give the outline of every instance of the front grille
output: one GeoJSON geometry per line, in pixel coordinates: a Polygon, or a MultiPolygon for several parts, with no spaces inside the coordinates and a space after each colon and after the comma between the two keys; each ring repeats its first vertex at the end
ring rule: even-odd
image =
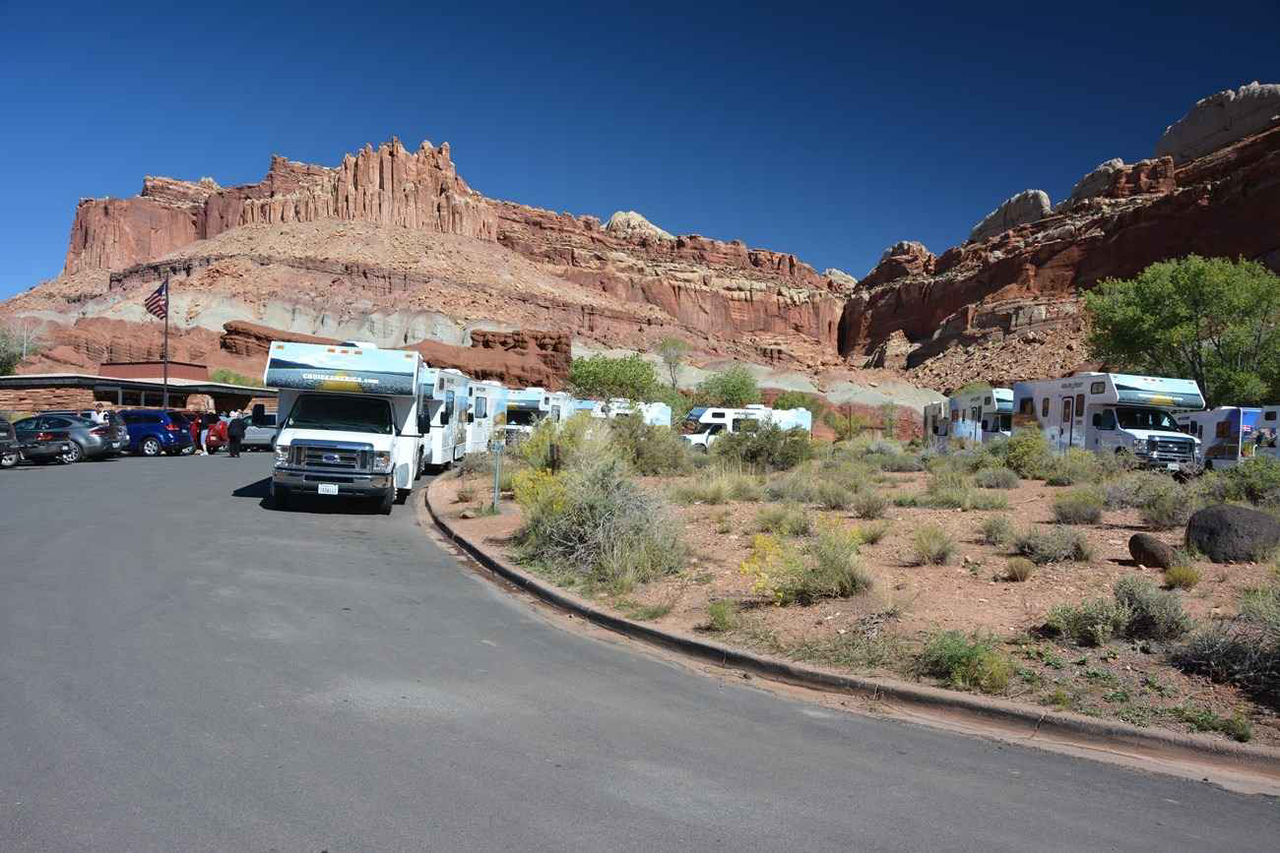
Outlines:
{"type": "Polygon", "coordinates": [[[290,464],[306,469],[327,473],[345,474],[364,473],[370,470],[372,462],[372,450],[356,445],[334,445],[304,442],[294,442],[291,449],[290,464]]]}

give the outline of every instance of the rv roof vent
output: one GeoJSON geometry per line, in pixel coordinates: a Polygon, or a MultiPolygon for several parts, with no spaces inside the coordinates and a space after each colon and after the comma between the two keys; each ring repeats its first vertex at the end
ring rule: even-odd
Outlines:
{"type": "Polygon", "coordinates": [[[352,341],[343,341],[338,346],[349,347],[369,348],[374,349],[378,348],[374,342],[350,340],[352,341]]]}

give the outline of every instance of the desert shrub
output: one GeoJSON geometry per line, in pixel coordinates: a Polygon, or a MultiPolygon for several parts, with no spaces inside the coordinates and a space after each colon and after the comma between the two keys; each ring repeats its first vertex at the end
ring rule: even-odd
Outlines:
{"type": "Polygon", "coordinates": [[[1088,599],[1079,605],[1060,605],[1052,609],[1047,616],[1045,628],[1051,633],[1063,636],[1079,645],[1090,646],[1104,645],[1117,635],[1124,631],[1131,617],[1129,609],[1114,598],[1088,599]]]}
{"type": "Polygon", "coordinates": [[[590,457],[578,461],[573,467],[556,475],[530,468],[530,480],[517,479],[516,492],[525,514],[525,524],[515,536],[521,560],[568,571],[591,583],[600,583],[618,591],[679,571],[687,557],[678,529],[661,499],[632,481],[619,460],[602,457],[590,457]]]}
{"type": "Polygon", "coordinates": [[[807,594],[814,598],[825,597],[847,597],[869,590],[873,585],[873,579],[863,568],[858,556],[858,547],[862,540],[857,531],[844,529],[835,523],[822,528],[809,547],[809,553],[815,563],[807,581],[807,594]]]}
{"type": "Polygon", "coordinates": [[[1039,428],[1032,427],[1017,429],[1006,442],[1002,442],[1005,465],[1021,477],[1030,479],[1043,476],[1053,459],[1047,439],[1039,428]]]}
{"type": "Polygon", "coordinates": [[[1014,540],[1015,530],[1011,521],[1007,516],[997,515],[986,519],[981,527],[983,541],[987,544],[1000,547],[1008,545],[1014,540]]]}
{"type": "Polygon", "coordinates": [[[1216,682],[1232,684],[1273,708],[1280,708],[1280,626],[1258,622],[1242,617],[1234,619],[1218,619],[1194,634],[1172,654],[1172,662],[1184,671],[1205,676],[1216,682]]]}
{"type": "Polygon", "coordinates": [[[1104,475],[1099,455],[1076,447],[1070,447],[1062,454],[1053,458],[1045,474],[1046,485],[1057,486],[1068,486],[1097,481],[1104,475]]]}
{"type": "Polygon", "coordinates": [[[1014,557],[1007,560],[1005,571],[1003,576],[1005,580],[1012,582],[1025,582],[1035,573],[1035,564],[1023,557],[1014,557]]]}
{"type": "Polygon", "coordinates": [[[711,505],[723,504],[732,501],[757,502],[763,499],[763,488],[758,479],[752,475],[740,472],[720,471],[693,481],[676,484],[670,491],[672,500],[681,504],[701,503],[711,505]]]}
{"type": "Polygon", "coordinates": [[[1113,593],[1115,601],[1130,612],[1129,619],[1122,632],[1128,637],[1158,640],[1169,640],[1184,634],[1191,626],[1191,619],[1185,614],[1179,596],[1172,591],[1158,589],[1152,581],[1137,575],[1126,575],[1115,582],[1113,593]]]}
{"type": "Polygon", "coordinates": [[[796,603],[807,605],[824,598],[847,597],[870,587],[871,579],[861,568],[857,556],[857,536],[834,528],[822,532],[805,555],[790,541],[768,534],[754,536],[751,552],[741,565],[740,572],[752,580],[752,591],[767,597],[780,607],[796,603]]]}
{"type": "Polygon", "coordinates": [[[694,393],[697,404],[704,406],[719,406],[737,408],[760,402],[760,392],[756,378],[744,365],[733,365],[724,370],[713,373],[700,383],[694,393]]]}
{"type": "Polygon", "coordinates": [[[1145,505],[1153,492],[1173,482],[1167,475],[1149,471],[1133,471],[1124,473],[1105,482],[1102,487],[1105,503],[1108,509],[1136,509],[1145,505]]]}
{"type": "Polygon", "coordinates": [[[817,487],[817,480],[805,472],[791,472],[771,478],[766,484],[764,491],[767,499],[775,502],[814,503],[818,500],[817,487]]]}
{"type": "Polygon", "coordinates": [[[487,451],[473,453],[468,453],[456,463],[454,469],[458,477],[463,477],[488,474],[492,475],[494,468],[493,454],[487,451]]]}
{"type": "Polygon", "coordinates": [[[1201,571],[1189,562],[1181,562],[1175,564],[1164,571],[1164,581],[1170,588],[1188,590],[1194,588],[1202,579],[1201,571]]]}
{"type": "Polygon", "coordinates": [[[587,439],[587,435],[594,427],[599,428],[600,422],[594,422],[588,413],[578,413],[561,423],[544,420],[534,428],[532,432],[516,445],[513,452],[531,467],[538,469],[548,469],[570,465],[587,439]]]}
{"type": "Polygon", "coordinates": [[[882,517],[887,506],[887,500],[881,493],[873,489],[867,489],[856,494],[851,503],[853,514],[857,517],[863,519],[876,519],[882,517]]]}
{"type": "Polygon", "coordinates": [[[967,490],[971,485],[971,479],[959,470],[948,468],[936,469],[931,476],[926,487],[926,492],[933,493],[951,490],[967,490]]]}
{"type": "Polygon", "coordinates": [[[763,508],[756,514],[756,529],[766,533],[778,533],[789,536],[805,536],[813,531],[813,519],[803,506],[796,504],[782,504],[763,508]]]}
{"type": "Polygon", "coordinates": [[[1244,501],[1254,504],[1262,503],[1268,496],[1280,491],[1280,460],[1270,456],[1256,456],[1241,462],[1221,473],[1223,498],[1227,500],[1244,501]]]}
{"type": "Polygon", "coordinates": [[[707,608],[707,622],[704,626],[705,630],[720,633],[729,632],[735,630],[741,626],[741,617],[738,605],[733,601],[721,599],[710,603],[707,608]]]}
{"type": "Polygon", "coordinates": [[[816,502],[822,509],[831,510],[845,510],[854,502],[855,496],[849,489],[835,482],[827,480],[821,480],[815,485],[816,502]]]}
{"type": "Polygon", "coordinates": [[[1172,708],[1174,718],[1189,724],[1196,732],[1220,732],[1240,742],[1248,742],[1252,737],[1252,724],[1243,714],[1238,712],[1231,717],[1223,717],[1209,710],[1186,707],[1172,708]]]}
{"type": "Polygon", "coordinates": [[[1060,524],[1096,524],[1103,518],[1104,498],[1100,491],[1091,487],[1080,487],[1056,496],[1053,501],[1052,507],[1055,521],[1060,524]]]}
{"type": "Polygon", "coordinates": [[[681,440],[679,434],[669,427],[645,424],[639,417],[620,417],[610,421],[610,439],[620,458],[627,462],[636,473],[645,476],[653,476],[684,473],[690,469],[688,444],[681,440]]]}
{"type": "Polygon", "coordinates": [[[920,496],[913,494],[897,494],[892,499],[893,505],[897,507],[910,508],[921,506],[921,501],[920,496]]]}
{"type": "Polygon", "coordinates": [[[1092,559],[1093,552],[1086,539],[1080,531],[1069,528],[1056,526],[1047,528],[1032,528],[1018,535],[1014,541],[1014,549],[1020,555],[1026,557],[1038,565],[1059,562],[1079,561],[1086,562],[1092,559]]]}
{"type": "Polygon", "coordinates": [[[1280,584],[1272,583],[1267,585],[1245,588],[1240,595],[1240,617],[1248,621],[1264,626],[1268,626],[1280,635],[1280,584]]]}
{"type": "Polygon", "coordinates": [[[879,543],[889,531],[891,525],[886,521],[881,521],[876,523],[863,525],[858,527],[857,531],[860,538],[864,543],[873,545],[879,543]]]}
{"type": "Polygon", "coordinates": [[[712,446],[714,453],[723,459],[768,470],[789,470],[814,456],[813,442],[809,434],[802,429],[783,430],[775,424],[767,423],[753,430],[749,429],[729,434],[721,434],[712,446]]]}
{"type": "Polygon", "coordinates": [[[1002,489],[1006,490],[1017,488],[1020,481],[1019,477],[1013,470],[1003,467],[980,468],[975,474],[974,481],[979,488],[992,489],[1002,489]]]}
{"type": "Polygon", "coordinates": [[[907,473],[921,471],[925,469],[924,461],[918,455],[900,452],[878,455],[878,467],[884,471],[896,473],[907,473]]]}
{"type": "Polygon", "coordinates": [[[933,635],[919,657],[918,664],[923,673],[947,681],[950,685],[958,688],[979,690],[986,693],[1000,693],[1005,691],[1015,669],[1009,657],[997,649],[994,640],[976,634],[968,637],[957,631],[946,631],[933,635]]]}
{"type": "Polygon", "coordinates": [[[947,532],[939,524],[927,523],[917,529],[911,541],[917,565],[939,565],[949,563],[957,548],[956,544],[947,532]]]}
{"type": "Polygon", "coordinates": [[[458,489],[456,493],[456,501],[464,503],[468,503],[474,500],[476,495],[476,489],[470,484],[463,484],[458,489]]]}
{"type": "Polygon", "coordinates": [[[1169,478],[1164,478],[1164,482],[1151,484],[1147,489],[1139,509],[1144,522],[1150,528],[1160,530],[1177,528],[1185,525],[1198,506],[1198,501],[1193,491],[1180,485],[1169,478]]]}
{"type": "Polygon", "coordinates": [[[653,365],[638,354],[621,357],[611,357],[601,353],[589,357],[572,359],[568,375],[568,382],[579,397],[604,400],[621,397],[636,400],[649,400],[658,384],[653,365]]]}

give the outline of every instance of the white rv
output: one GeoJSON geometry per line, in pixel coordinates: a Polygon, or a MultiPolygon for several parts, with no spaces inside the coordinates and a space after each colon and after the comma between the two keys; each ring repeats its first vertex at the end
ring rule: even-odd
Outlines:
{"type": "Polygon", "coordinates": [[[1017,383],[1014,387],[1015,406],[1013,427],[1033,427],[1043,430],[1052,447],[1060,452],[1074,446],[1100,453],[1128,453],[1148,466],[1176,470],[1197,465],[1199,440],[1181,431],[1171,409],[1198,410],[1204,407],[1203,396],[1194,380],[1101,373],[1078,373],[1066,378],[1017,383]]]}
{"type": "Polygon", "coordinates": [[[944,401],[926,404],[923,414],[923,433],[927,447],[937,452],[947,452],[951,423],[948,402],[944,401]]]}
{"type": "Polygon", "coordinates": [[[1012,430],[1013,404],[1013,390],[1006,388],[985,388],[980,390],[949,398],[946,402],[927,404],[924,413],[924,433],[928,446],[939,452],[947,452],[953,440],[958,439],[978,444],[1010,437],[1012,430]]]}
{"type": "Polygon", "coordinates": [[[1186,433],[1200,439],[1202,465],[1208,470],[1229,468],[1241,461],[1258,456],[1277,456],[1276,439],[1277,435],[1276,406],[1268,409],[1233,407],[1220,407],[1206,411],[1181,413],[1175,416],[1179,425],[1186,433]],[[1265,418],[1268,412],[1272,415],[1269,421],[1265,418]]]}
{"type": "Polygon", "coordinates": [[[427,368],[422,372],[419,411],[422,421],[420,428],[422,435],[422,467],[444,468],[462,459],[466,451],[466,427],[461,416],[467,405],[467,390],[472,380],[456,369],[427,368]]]}
{"type": "Polygon", "coordinates": [[[699,407],[690,411],[681,427],[682,434],[681,438],[692,446],[705,452],[721,433],[733,433],[741,431],[745,423],[757,424],[772,423],[784,430],[799,428],[812,433],[812,413],[807,409],[774,410],[758,403],[741,408],[699,407]]]}
{"type": "Polygon", "coordinates": [[[630,400],[621,398],[613,398],[606,402],[595,404],[591,411],[592,417],[601,418],[613,418],[629,416],[639,416],[645,424],[660,426],[671,426],[672,414],[670,406],[663,402],[635,403],[630,400]]]}
{"type": "Polygon", "coordinates": [[[530,434],[539,423],[551,415],[551,396],[543,387],[535,387],[509,391],[507,401],[505,433],[509,441],[530,434]]]}
{"type": "Polygon", "coordinates": [[[496,381],[488,380],[479,382],[472,382],[468,387],[468,403],[465,415],[466,423],[466,453],[482,453],[488,451],[490,443],[494,437],[495,425],[499,415],[505,414],[508,390],[496,381]]]}
{"type": "Polygon", "coordinates": [[[371,344],[354,341],[332,346],[286,342],[272,342],[263,385],[279,389],[278,422],[271,496],[276,506],[285,508],[293,494],[376,497],[384,513],[389,513],[396,498],[409,492],[422,461],[418,409],[423,362],[418,352],[380,349],[371,344]]]}

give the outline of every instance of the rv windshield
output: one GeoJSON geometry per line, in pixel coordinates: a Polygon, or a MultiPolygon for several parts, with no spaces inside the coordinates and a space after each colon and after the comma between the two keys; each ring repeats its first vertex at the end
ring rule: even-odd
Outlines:
{"type": "Polygon", "coordinates": [[[517,426],[535,426],[539,420],[539,413],[532,410],[526,410],[508,409],[507,416],[507,421],[508,425],[517,426]]]}
{"type": "Polygon", "coordinates": [[[1117,420],[1121,428],[1126,429],[1157,430],[1162,431],[1177,432],[1181,431],[1172,416],[1163,410],[1151,408],[1127,407],[1117,407],[1116,412],[1117,420]]]}
{"type": "Polygon", "coordinates": [[[374,398],[332,395],[304,395],[298,399],[285,423],[285,428],[343,431],[383,434],[393,434],[394,430],[390,406],[386,400],[374,398]]]}

